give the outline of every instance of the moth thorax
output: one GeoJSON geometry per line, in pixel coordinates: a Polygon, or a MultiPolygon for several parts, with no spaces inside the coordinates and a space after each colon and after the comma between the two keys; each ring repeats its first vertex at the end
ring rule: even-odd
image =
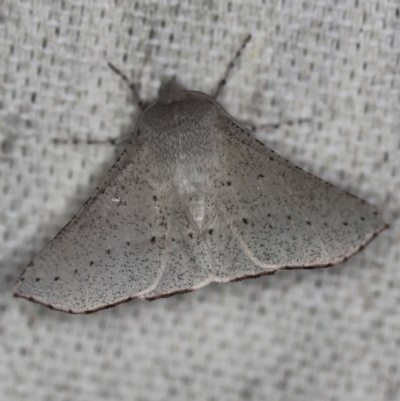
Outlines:
{"type": "Polygon", "coordinates": [[[215,160],[218,144],[218,130],[215,125],[218,118],[218,110],[212,102],[203,96],[192,94],[186,92],[185,100],[177,100],[169,102],[160,101],[146,111],[142,118],[140,126],[141,137],[147,144],[153,161],[153,165],[157,165],[157,169],[163,169],[168,172],[174,172],[181,163],[185,169],[194,170],[205,168],[215,160]]]}

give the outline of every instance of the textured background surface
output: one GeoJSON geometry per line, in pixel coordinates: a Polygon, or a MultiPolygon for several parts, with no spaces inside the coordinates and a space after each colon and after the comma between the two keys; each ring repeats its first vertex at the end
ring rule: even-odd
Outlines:
{"type": "Polygon", "coordinates": [[[400,161],[400,2],[395,0],[240,1],[96,1],[0,0],[0,393],[4,400],[276,400],[400,400],[400,226],[399,221],[400,161]],[[116,149],[109,145],[87,145],[87,139],[116,138],[130,130],[134,113],[126,86],[106,67],[108,59],[118,65],[133,79],[141,83],[141,95],[148,100],[155,96],[162,77],[176,75],[188,87],[208,92],[213,88],[247,32],[254,36],[231,76],[220,102],[238,119],[258,124],[283,122],[294,119],[311,118],[311,124],[294,125],[257,133],[269,146],[302,167],[380,207],[392,226],[346,264],[327,270],[282,272],[277,275],[231,284],[214,284],[193,293],[153,302],[135,301],[89,316],[68,316],[11,296],[12,284],[24,267],[79,209],[116,158],[116,149]],[[53,144],[54,138],[70,140],[68,144],[53,144]],[[83,141],[74,145],[72,139],[83,141]]]}

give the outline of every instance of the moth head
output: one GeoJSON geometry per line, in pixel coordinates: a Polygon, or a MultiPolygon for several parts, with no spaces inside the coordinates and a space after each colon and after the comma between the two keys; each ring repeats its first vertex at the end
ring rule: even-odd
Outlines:
{"type": "Polygon", "coordinates": [[[172,103],[170,102],[185,100],[187,96],[187,91],[182,85],[177,82],[175,78],[170,78],[170,79],[163,81],[160,87],[158,94],[158,100],[165,103],[172,103]]]}

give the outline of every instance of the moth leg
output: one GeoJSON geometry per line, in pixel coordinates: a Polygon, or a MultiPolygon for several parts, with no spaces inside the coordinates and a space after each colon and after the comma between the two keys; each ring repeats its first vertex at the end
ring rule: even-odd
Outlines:
{"type": "Polygon", "coordinates": [[[230,72],[234,66],[239,57],[240,57],[243,50],[251,38],[251,34],[248,34],[245,39],[228,65],[224,74],[222,78],[219,82],[212,96],[215,99],[217,99],[223,88],[226,84],[228,76],[230,72]]]}
{"type": "Polygon", "coordinates": [[[58,145],[58,144],[81,145],[81,144],[88,145],[101,144],[117,146],[124,144],[129,141],[132,137],[133,133],[129,133],[121,136],[117,138],[108,138],[100,140],[94,139],[80,139],[76,138],[70,139],[55,138],[51,139],[52,143],[58,145]]]}
{"type": "Polygon", "coordinates": [[[276,123],[269,123],[258,125],[255,124],[250,121],[239,121],[239,125],[249,132],[253,133],[260,130],[266,130],[270,131],[278,129],[283,126],[291,126],[304,124],[309,123],[311,123],[312,120],[309,118],[302,118],[298,119],[292,120],[287,120],[282,122],[276,123]]]}

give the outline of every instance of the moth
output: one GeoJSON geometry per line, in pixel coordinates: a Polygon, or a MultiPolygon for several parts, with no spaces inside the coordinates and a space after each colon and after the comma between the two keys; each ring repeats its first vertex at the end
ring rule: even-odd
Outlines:
{"type": "Polygon", "coordinates": [[[212,96],[196,91],[186,90],[174,81],[170,81],[161,87],[158,99],[147,105],[140,101],[135,86],[131,88],[142,111],[130,143],[99,186],[77,214],[30,264],[21,275],[14,288],[14,295],[67,313],[90,313],[137,298],[152,300],[195,290],[213,282],[230,282],[274,273],[282,269],[329,267],[345,261],[360,250],[388,225],[374,206],[308,173],[271,150],[248,133],[216,100],[227,75],[250,37],[248,37],[234,58],[212,96]]]}

